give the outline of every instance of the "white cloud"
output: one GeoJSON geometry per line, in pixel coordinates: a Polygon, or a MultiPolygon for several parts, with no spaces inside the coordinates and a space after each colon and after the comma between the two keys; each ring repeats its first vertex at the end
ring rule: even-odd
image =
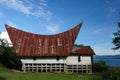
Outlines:
{"type": "Polygon", "coordinates": [[[93,31],[94,34],[101,33],[102,29],[97,29],[93,31]]]}
{"type": "Polygon", "coordinates": [[[49,33],[54,34],[58,32],[59,30],[59,26],[57,24],[53,24],[51,25],[47,25],[46,28],[48,32],[49,33]]]}
{"type": "Polygon", "coordinates": [[[39,0],[42,2],[46,2],[46,0],[39,0]]]}
{"type": "Polygon", "coordinates": [[[5,32],[1,32],[0,34],[0,38],[3,39],[7,40],[8,42],[8,44],[9,42],[11,47],[12,45],[10,44],[12,44],[7,32],[6,30],[5,32]]]}
{"type": "Polygon", "coordinates": [[[19,0],[0,0],[0,3],[6,5],[11,8],[22,12],[26,14],[31,14],[30,9],[31,9],[30,6],[27,6],[23,5],[23,2],[19,0]]]}
{"type": "Polygon", "coordinates": [[[117,12],[117,8],[115,8],[112,1],[108,0],[105,1],[105,2],[107,6],[109,13],[108,17],[112,17],[110,16],[116,13],[114,12],[117,12]]]}
{"type": "Polygon", "coordinates": [[[108,48],[98,47],[94,47],[96,48],[93,48],[97,56],[98,55],[113,55],[120,54],[120,52],[118,50],[116,51],[113,50],[108,48]]]}
{"type": "Polygon", "coordinates": [[[27,15],[31,15],[44,18],[47,19],[49,19],[50,18],[52,13],[47,9],[48,5],[47,7],[47,1],[45,0],[39,0],[35,1],[37,2],[36,4],[34,0],[0,0],[0,4],[2,4],[10,8],[18,11],[23,13],[27,15]]]}
{"type": "Polygon", "coordinates": [[[18,28],[18,25],[17,25],[11,21],[7,21],[7,23],[5,23],[13,27],[18,28]]]}

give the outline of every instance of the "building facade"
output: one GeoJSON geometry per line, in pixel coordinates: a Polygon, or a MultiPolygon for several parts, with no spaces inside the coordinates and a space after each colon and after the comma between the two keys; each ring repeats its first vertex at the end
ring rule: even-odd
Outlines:
{"type": "Polygon", "coordinates": [[[76,39],[80,29],[82,25],[82,23],[80,23],[80,24],[69,30],[65,32],[57,34],[51,35],[43,35],[35,34],[27,32],[17,29],[5,24],[6,29],[8,33],[12,43],[17,56],[19,56],[20,57],[23,64],[23,68],[22,66],[23,71],[34,72],[61,72],[78,73],[92,73],[92,64],[93,60],[92,58],[95,53],[94,52],[91,48],[92,47],[88,46],[78,47],[74,46],[74,43],[76,39]]]}

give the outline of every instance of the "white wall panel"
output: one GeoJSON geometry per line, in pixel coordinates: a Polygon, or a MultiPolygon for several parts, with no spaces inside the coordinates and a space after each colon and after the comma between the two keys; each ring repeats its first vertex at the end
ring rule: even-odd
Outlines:
{"type": "Polygon", "coordinates": [[[45,57],[45,59],[43,58],[41,59],[35,59],[37,60],[29,59],[21,59],[22,63],[44,63],[46,64],[49,63],[47,64],[51,63],[49,64],[54,63],[65,63],[66,58],[61,58],[58,60],[55,58],[50,58],[46,59],[45,57]]]}
{"type": "Polygon", "coordinates": [[[79,63],[78,60],[78,56],[77,55],[75,56],[71,56],[67,57],[66,62],[67,65],[91,65],[91,56],[80,56],[81,61],[79,63]]]}
{"type": "Polygon", "coordinates": [[[58,63],[66,63],[68,65],[91,65],[92,61],[91,63],[91,56],[84,56],[86,55],[80,56],[81,61],[80,59],[80,62],[78,62],[78,56],[76,55],[77,56],[73,55],[75,56],[72,55],[70,56],[66,57],[68,58],[64,57],[59,58],[59,59],[58,61],[55,57],[51,58],[53,57],[47,58],[39,58],[35,60],[31,59],[21,59],[22,63],[43,63],[47,64],[58,63]]]}

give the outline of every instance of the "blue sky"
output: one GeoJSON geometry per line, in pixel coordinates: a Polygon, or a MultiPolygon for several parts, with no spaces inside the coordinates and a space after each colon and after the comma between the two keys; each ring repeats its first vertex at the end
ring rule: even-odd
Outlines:
{"type": "Polygon", "coordinates": [[[60,33],[70,29],[77,25],[81,22],[83,22],[83,24],[76,41],[77,45],[78,44],[90,45],[94,50],[97,55],[110,55],[119,54],[119,51],[114,51],[110,49],[115,46],[111,43],[114,36],[113,37],[112,33],[117,31],[118,29],[117,22],[119,22],[120,20],[120,14],[119,16],[120,8],[120,0],[74,0],[0,0],[0,32],[2,32],[0,35],[0,37],[8,38],[7,34],[6,36],[6,31],[4,25],[5,24],[7,24],[22,30],[38,34],[47,34],[45,35],[60,33]]]}

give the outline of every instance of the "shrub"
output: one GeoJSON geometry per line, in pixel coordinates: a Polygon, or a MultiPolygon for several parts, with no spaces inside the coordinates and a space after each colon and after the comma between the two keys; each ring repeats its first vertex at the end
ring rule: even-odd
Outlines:
{"type": "MultiPolygon", "coordinates": [[[[102,60],[98,60],[100,61],[94,63],[93,66],[93,71],[95,72],[99,72],[98,76],[102,79],[99,79],[100,80],[120,80],[120,68],[115,67],[111,67],[107,65],[106,66],[106,62],[102,60]]],[[[97,80],[98,80],[98,79],[97,79],[97,80]]]]}
{"type": "Polygon", "coordinates": [[[102,76],[103,78],[103,80],[120,80],[120,68],[110,67],[112,68],[110,68],[105,72],[104,72],[102,76]]]}
{"type": "Polygon", "coordinates": [[[8,44],[7,40],[3,39],[0,39],[0,63],[2,64],[8,68],[12,69],[16,69],[21,70],[22,64],[22,63],[19,58],[15,55],[15,52],[14,52],[12,47],[9,47],[9,42],[8,44]]]}
{"type": "Polygon", "coordinates": [[[0,63],[7,67],[7,68],[14,69],[21,70],[22,64],[22,63],[19,58],[19,57],[16,56],[13,50],[13,48],[9,47],[4,47],[4,49],[2,55],[0,55],[0,63]]]}
{"type": "Polygon", "coordinates": [[[103,72],[107,71],[108,67],[108,66],[104,60],[100,60],[97,62],[93,63],[93,72],[103,72]]]}

